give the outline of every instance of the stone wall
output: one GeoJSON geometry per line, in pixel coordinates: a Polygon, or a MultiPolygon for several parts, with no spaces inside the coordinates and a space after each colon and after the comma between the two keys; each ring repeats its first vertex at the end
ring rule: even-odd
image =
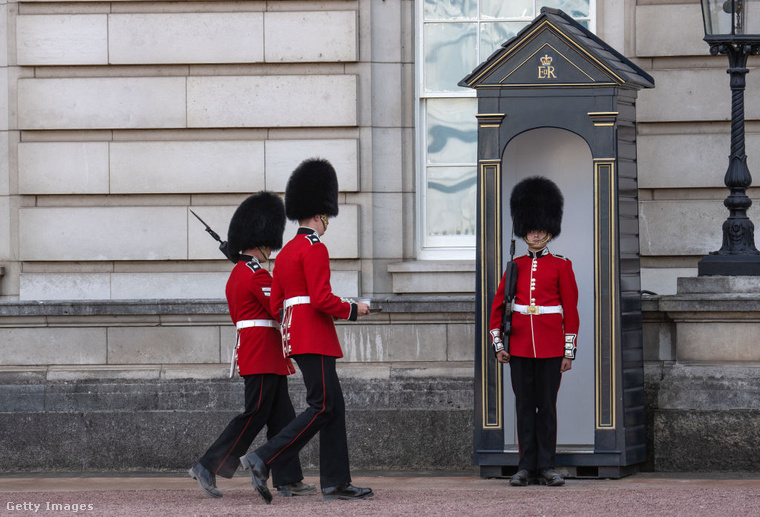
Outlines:
{"type": "Polygon", "coordinates": [[[340,296],[393,293],[387,266],[413,256],[413,117],[413,79],[408,66],[414,54],[410,24],[413,1],[371,2],[367,0],[145,2],[31,1],[0,3],[0,21],[9,29],[0,36],[0,82],[6,91],[0,100],[0,233],[0,298],[25,300],[215,298],[222,294],[229,266],[189,209],[194,210],[224,238],[232,211],[248,194],[264,189],[282,193],[291,171],[306,157],[321,156],[335,164],[340,186],[340,211],[325,239],[335,264],[334,288],[340,296]]]}
{"type": "MultiPolygon", "coordinates": [[[[341,295],[411,292],[404,278],[413,269],[447,281],[463,275],[414,261],[417,257],[415,123],[415,34],[419,2],[408,0],[196,2],[0,2],[0,19],[8,28],[0,48],[0,205],[0,260],[6,272],[0,279],[0,297],[38,299],[200,298],[217,296],[225,274],[225,263],[187,208],[191,207],[223,235],[231,213],[246,194],[264,188],[282,193],[287,175],[301,158],[319,153],[337,164],[341,189],[341,213],[327,239],[343,274],[341,295]]],[[[639,95],[637,130],[643,288],[663,294],[675,294],[677,277],[695,275],[699,257],[720,247],[720,224],[725,217],[723,177],[729,146],[730,95],[725,56],[711,56],[702,38],[700,4],[674,1],[638,3],[596,1],[596,33],[655,77],[657,88],[639,95]]],[[[759,146],[760,97],[751,95],[754,73],[749,74],[746,101],[747,149],[759,146]]],[[[760,156],[749,152],[749,170],[760,170],[760,156]]]]}
{"type": "MultiPolygon", "coordinates": [[[[243,383],[238,376],[234,380],[224,379],[221,367],[214,378],[187,377],[192,367],[182,373],[168,369],[160,373],[136,370],[129,378],[121,378],[116,371],[101,371],[87,379],[61,369],[27,372],[0,370],[0,426],[4,431],[0,452],[4,460],[0,470],[8,472],[39,471],[80,471],[181,470],[189,468],[213,442],[231,418],[243,410],[243,383]]],[[[464,362],[441,367],[383,364],[359,370],[343,363],[339,370],[347,408],[347,424],[352,468],[398,470],[471,469],[473,411],[471,363],[464,362]]],[[[289,378],[290,393],[297,411],[304,409],[305,393],[299,374],[289,378]]],[[[318,464],[318,439],[314,439],[300,455],[305,468],[316,468],[318,464]]],[[[265,436],[263,431],[255,443],[260,445],[265,436]]]]}
{"type": "MultiPolygon", "coordinates": [[[[250,192],[265,188],[282,193],[288,174],[303,157],[319,154],[336,164],[340,183],[340,213],[325,236],[333,261],[333,287],[340,295],[387,297],[386,311],[358,324],[338,327],[347,353],[341,371],[352,393],[351,442],[355,466],[398,466],[402,449],[412,458],[406,465],[454,468],[470,463],[472,407],[463,402],[472,373],[474,262],[416,261],[415,38],[418,0],[331,0],[158,2],[53,0],[0,3],[0,23],[8,29],[0,40],[0,297],[11,302],[0,307],[0,419],[14,441],[1,443],[6,469],[183,468],[236,409],[239,381],[224,380],[233,333],[221,297],[230,266],[189,211],[190,207],[222,235],[236,206],[250,192]],[[87,443],[111,447],[113,436],[121,437],[125,453],[96,454],[87,443]],[[381,417],[369,394],[381,394],[381,417]],[[391,301],[391,292],[410,297],[391,301]]],[[[757,408],[752,400],[757,353],[748,346],[741,357],[733,344],[757,333],[753,293],[716,295],[676,298],[676,278],[696,274],[697,259],[720,246],[720,225],[725,218],[723,177],[729,146],[730,95],[725,56],[710,56],[701,35],[699,3],[597,1],[597,33],[656,78],[657,88],[639,94],[637,127],[642,288],[664,295],[645,301],[645,342],[651,470],[755,469],[757,408]],[[700,432],[725,441],[705,444],[700,432]]],[[[760,96],[752,95],[757,58],[751,58],[746,101],[747,149],[759,146],[760,96]]],[[[758,153],[749,153],[749,170],[760,170],[758,153]]]]}
{"type": "MultiPolygon", "coordinates": [[[[701,257],[721,247],[721,224],[729,215],[722,202],[728,193],[723,182],[730,146],[731,92],[727,73],[728,61],[724,55],[710,56],[708,45],[702,39],[704,35],[700,3],[665,0],[661,2],[638,2],[630,14],[630,56],[656,79],[656,89],[640,92],[638,103],[638,163],[640,204],[639,210],[642,288],[664,295],[676,294],[678,277],[694,277],[697,273],[697,263],[701,257]]],[[[760,118],[760,100],[754,58],[750,58],[745,107],[747,150],[756,149],[760,143],[757,122],[760,118]]],[[[748,166],[751,171],[760,170],[760,155],[748,151],[748,166]]],[[[748,190],[749,197],[758,200],[758,189],[748,190]]]]}
{"type": "MultiPolygon", "coordinates": [[[[177,470],[188,468],[206,449],[243,405],[243,384],[240,378],[227,379],[234,334],[224,301],[152,300],[148,301],[24,302],[0,304],[0,340],[4,348],[0,360],[0,426],[5,430],[0,452],[4,460],[0,471],[177,470]]],[[[474,314],[472,297],[420,298],[374,300],[373,305],[384,309],[355,323],[339,322],[337,328],[346,356],[338,362],[348,413],[347,419],[352,466],[356,469],[463,469],[471,467],[473,411],[473,344],[474,314]]],[[[305,394],[299,373],[289,379],[291,395],[297,410],[304,408],[305,394]]],[[[301,453],[305,467],[315,468],[319,459],[315,441],[301,453]]]]}
{"type": "Polygon", "coordinates": [[[679,279],[679,292],[674,295],[645,298],[644,305],[645,383],[648,400],[648,431],[650,451],[647,469],[661,471],[760,471],[760,356],[757,348],[760,320],[760,279],[753,277],[699,277],[679,279]]]}
{"type": "MultiPolygon", "coordinates": [[[[235,336],[223,301],[152,300],[148,301],[52,302],[0,303],[0,337],[5,346],[0,365],[0,423],[7,437],[0,444],[4,471],[181,470],[197,458],[242,406],[242,381],[227,379],[229,350],[235,336]]],[[[347,402],[350,450],[355,469],[472,469],[474,312],[472,297],[447,297],[388,298],[374,303],[384,310],[356,323],[341,322],[337,327],[346,355],[338,364],[347,402]]],[[[668,296],[644,296],[643,308],[648,459],[640,468],[651,471],[760,471],[760,382],[760,364],[754,359],[760,299],[757,295],[716,292],[732,284],[712,283],[713,293],[694,292],[668,296]],[[688,339],[678,329],[687,322],[700,326],[701,340],[688,339]],[[738,329],[729,341],[715,318],[738,329]],[[696,361],[695,349],[712,353],[696,361]]],[[[290,390],[297,409],[302,408],[305,396],[298,374],[290,378],[290,390]]],[[[318,464],[314,443],[303,450],[303,462],[310,469],[318,464]]],[[[692,290],[706,291],[704,280],[692,290]]]]}

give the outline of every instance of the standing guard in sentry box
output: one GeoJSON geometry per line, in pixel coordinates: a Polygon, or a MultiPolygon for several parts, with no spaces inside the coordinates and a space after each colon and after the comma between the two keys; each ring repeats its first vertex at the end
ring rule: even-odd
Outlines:
{"type": "Polygon", "coordinates": [[[364,499],[373,495],[372,489],[355,487],[351,483],[345,419],[345,403],[336,370],[336,359],[343,356],[333,319],[338,318],[352,321],[370,312],[368,304],[340,298],[332,293],[328,250],[320,239],[327,229],[330,217],[338,215],[338,184],[336,172],[328,161],[321,159],[307,159],[293,171],[286,187],[285,200],[287,218],[300,224],[296,235],[276,257],[273,279],[271,302],[273,310],[283,310],[282,337],[286,355],[294,359],[303,375],[308,407],[283,430],[255,451],[241,458],[244,468],[251,470],[252,484],[268,505],[273,500],[267,485],[270,468],[276,468],[288,462],[319,432],[320,482],[323,500],[348,499],[364,499]]]}
{"type": "Polygon", "coordinates": [[[563,209],[563,196],[556,184],[547,178],[538,176],[525,179],[515,186],[510,197],[510,207],[515,235],[524,239],[528,246],[528,254],[515,259],[517,279],[512,307],[505,307],[506,273],[502,278],[493,302],[489,325],[492,344],[498,361],[510,364],[511,383],[515,396],[518,441],[520,450],[518,471],[510,480],[511,486],[526,486],[537,474],[539,482],[552,486],[564,485],[564,478],[555,470],[557,431],[556,402],[562,374],[571,369],[576,352],[577,333],[579,328],[578,289],[570,260],[550,252],[546,244],[560,234],[563,209]],[[511,311],[511,321],[504,325],[504,313],[511,311]]]}
{"type": "MultiPolygon", "coordinates": [[[[246,453],[251,444],[263,427],[267,425],[267,437],[272,437],[294,419],[295,413],[288,391],[287,376],[295,372],[291,361],[283,356],[278,312],[271,309],[270,296],[272,277],[260,263],[267,261],[271,252],[281,248],[285,222],[285,210],[282,200],[275,194],[263,191],[248,197],[237,209],[230,222],[226,254],[236,264],[231,273],[226,286],[226,294],[231,318],[237,327],[237,341],[233,351],[230,377],[234,374],[235,364],[245,383],[245,411],[233,418],[221,434],[190,472],[206,495],[213,497],[223,497],[216,484],[216,475],[231,479],[240,464],[240,456],[246,453]]],[[[302,483],[303,477],[299,457],[296,455],[273,470],[273,480],[279,495],[286,496],[316,494],[315,485],[302,483]]]]}

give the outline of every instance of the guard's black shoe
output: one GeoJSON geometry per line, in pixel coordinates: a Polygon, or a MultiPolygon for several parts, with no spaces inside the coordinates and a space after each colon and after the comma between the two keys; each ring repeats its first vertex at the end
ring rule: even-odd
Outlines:
{"type": "Polygon", "coordinates": [[[323,501],[340,500],[356,500],[365,499],[373,496],[374,495],[371,488],[363,488],[355,487],[349,483],[347,484],[339,485],[334,487],[322,488],[322,497],[323,501]]]}
{"type": "Polygon", "coordinates": [[[512,476],[509,482],[510,486],[528,486],[529,482],[530,473],[525,469],[521,469],[512,476]]]}
{"type": "Polygon", "coordinates": [[[216,487],[215,475],[198,462],[196,465],[189,470],[189,474],[193,479],[197,480],[199,486],[206,495],[215,498],[221,498],[223,495],[221,491],[216,487]]]}
{"type": "Polygon", "coordinates": [[[252,482],[258,493],[267,504],[271,504],[272,500],[272,495],[267,486],[267,480],[269,477],[269,468],[255,452],[253,452],[239,458],[244,469],[250,471],[252,482]]]}
{"type": "Polygon", "coordinates": [[[291,483],[286,485],[276,487],[277,489],[277,495],[284,497],[302,496],[316,494],[317,490],[315,485],[311,484],[307,484],[300,482],[291,483]]]}
{"type": "Polygon", "coordinates": [[[550,469],[545,469],[540,472],[539,481],[543,484],[550,486],[561,486],[565,484],[564,478],[557,472],[553,469],[549,468],[550,469]]]}

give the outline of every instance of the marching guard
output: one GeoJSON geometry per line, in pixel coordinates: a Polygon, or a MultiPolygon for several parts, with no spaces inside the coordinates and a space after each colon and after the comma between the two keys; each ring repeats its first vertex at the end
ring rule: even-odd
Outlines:
{"type": "Polygon", "coordinates": [[[330,284],[330,268],[328,251],[320,239],[328,227],[329,218],[338,215],[338,183],[335,171],[328,161],[320,159],[307,159],[293,171],[286,187],[285,200],[287,217],[300,225],[294,238],[286,244],[276,258],[272,284],[271,303],[273,311],[283,310],[282,342],[285,354],[295,360],[303,375],[308,407],[286,427],[261,447],[241,458],[242,465],[250,470],[253,485],[268,505],[273,499],[267,485],[270,469],[276,469],[290,462],[314,435],[319,431],[320,481],[323,500],[346,499],[364,499],[373,495],[372,489],[352,486],[346,432],[344,399],[336,370],[336,360],[343,355],[332,318],[354,321],[359,317],[369,313],[369,306],[364,303],[344,300],[333,294],[330,284]]]}
{"type": "Polygon", "coordinates": [[[564,479],[555,469],[557,427],[556,404],[562,374],[570,369],[575,358],[579,318],[577,307],[578,289],[570,260],[551,253],[547,247],[549,241],[560,234],[563,209],[563,196],[555,183],[546,178],[538,176],[525,179],[515,186],[510,197],[510,207],[515,235],[524,239],[528,246],[528,254],[516,258],[517,278],[512,307],[505,307],[506,275],[502,278],[493,302],[489,324],[491,342],[498,362],[510,364],[511,382],[515,396],[518,439],[520,453],[518,471],[510,480],[511,486],[526,486],[537,474],[539,482],[552,486],[564,485],[564,479]],[[511,310],[511,330],[506,336],[502,334],[502,323],[505,312],[511,310]]]}
{"type": "MultiPolygon", "coordinates": [[[[218,438],[190,471],[205,494],[212,497],[223,497],[216,485],[216,475],[231,479],[240,464],[239,457],[246,453],[252,442],[266,424],[268,437],[274,436],[293,420],[295,413],[288,391],[287,376],[295,371],[290,360],[283,357],[278,312],[271,309],[270,296],[272,277],[260,263],[267,261],[271,251],[282,248],[282,237],[285,225],[285,210],[282,200],[273,193],[263,191],[249,197],[238,207],[231,220],[228,233],[228,253],[231,259],[237,259],[226,286],[226,294],[231,318],[237,329],[237,338],[232,360],[230,376],[234,374],[235,364],[245,383],[245,411],[233,418],[218,438]]],[[[303,476],[298,455],[294,455],[273,470],[273,482],[282,496],[316,494],[315,485],[302,483],[303,476]]]]}

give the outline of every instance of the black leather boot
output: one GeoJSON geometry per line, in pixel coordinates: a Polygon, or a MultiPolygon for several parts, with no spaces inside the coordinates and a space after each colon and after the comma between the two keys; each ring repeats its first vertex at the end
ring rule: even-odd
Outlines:
{"type": "Polygon", "coordinates": [[[277,486],[277,495],[284,497],[302,496],[316,494],[317,490],[315,485],[311,484],[307,484],[300,481],[281,486],[277,486]]]}
{"type": "Polygon", "coordinates": [[[189,474],[193,479],[197,480],[199,486],[207,496],[218,498],[223,496],[222,492],[216,487],[215,475],[198,462],[196,465],[189,470],[189,474]]]}
{"type": "Polygon", "coordinates": [[[322,488],[322,497],[323,501],[340,500],[359,500],[368,498],[374,495],[371,488],[363,488],[355,487],[349,483],[347,484],[340,485],[333,487],[322,488]]]}
{"type": "Polygon", "coordinates": [[[250,471],[252,482],[258,493],[267,504],[271,504],[272,500],[272,495],[267,486],[267,481],[270,469],[256,453],[253,452],[239,458],[244,469],[250,471]]]}

